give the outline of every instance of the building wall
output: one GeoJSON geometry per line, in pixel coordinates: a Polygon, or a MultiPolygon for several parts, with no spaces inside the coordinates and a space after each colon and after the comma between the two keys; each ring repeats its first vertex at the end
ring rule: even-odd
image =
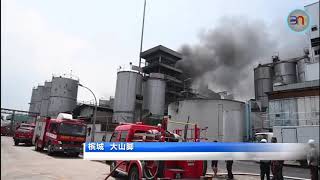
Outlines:
{"type": "MultiPolygon", "coordinates": [[[[96,121],[96,123],[105,123],[110,122],[111,124],[112,116],[112,112],[102,111],[97,110],[96,121]]],[[[93,117],[93,115],[94,107],[89,106],[91,107],[86,107],[81,110],[79,116],[84,117],[93,117]]]]}
{"type": "Polygon", "coordinates": [[[269,105],[268,120],[271,126],[275,126],[275,125],[279,126],[306,125],[319,125],[319,96],[306,96],[304,97],[297,97],[281,99],[275,99],[269,101],[269,105]]]}
{"type": "MultiPolygon", "coordinates": [[[[106,142],[109,141],[113,132],[107,131],[101,131],[101,124],[96,124],[95,127],[96,127],[95,138],[95,142],[101,142],[104,135],[105,137],[106,135],[106,142]]],[[[88,131],[88,130],[87,131],[86,140],[86,142],[91,141],[91,138],[92,134],[90,131],[90,135],[88,131]]],[[[89,129],[90,127],[92,130],[92,124],[87,124],[87,129],[89,129]]]]}
{"type": "Polygon", "coordinates": [[[311,63],[312,62],[319,62],[319,54],[316,55],[315,52],[317,50],[319,50],[320,46],[312,47],[311,46],[311,39],[319,38],[319,17],[319,2],[318,2],[305,6],[305,9],[308,13],[311,19],[311,24],[310,29],[307,33],[308,39],[310,46],[311,63]],[[312,27],[313,29],[315,26],[317,30],[312,31],[312,27]]]}
{"type": "MultiPolygon", "coordinates": [[[[245,104],[241,102],[229,100],[222,99],[218,100],[196,99],[187,100],[176,102],[171,103],[168,108],[168,115],[171,115],[171,120],[186,123],[189,118],[189,123],[195,123],[201,128],[206,128],[207,126],[207,131],[203,131],[203,135],[202,133],[201,136],[205,136],[210,141],[216,140],[220,141],[229,142],[239,142],[245,140],[245,128],[246,124],[245,119],[245,104]]],[[[171,131],[177,129],[184,129],[186,124],[180,124],[172,123],[168,122],[168,130],[171,131]]],[[[192,134],[188,132],[188,137],[192,134]]]]}
{"type": "Polygon", "coordinates": [[[270,126],[270,124],[267,118],[268,116],[267,112],[261,112],[257,111],[259,112],[251,112],[250,115],[250,119],[252,123],[252,127],[250,128],[252,128],[254,132],[258,132],[263,131],[266,129],[272,128],[270,126]]]}

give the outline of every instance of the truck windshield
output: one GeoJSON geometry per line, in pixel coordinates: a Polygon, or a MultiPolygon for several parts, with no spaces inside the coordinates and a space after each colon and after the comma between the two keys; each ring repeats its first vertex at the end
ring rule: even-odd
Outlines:
{"type": "Polygon", "coordinates": [[[269,140],[268,139],[268,135],[266,134],[256,134],[255,137],[255,142],[259,142],[258,143],[263,139],[269,140]]]}
{"type": "Polygon", "coordinates": [[[73,124],[65,123],[61,123],[59,129],[59,134],[69,135],[80,136],[85,136],[86,134],[86,127],[82,125],[73,124]]]}

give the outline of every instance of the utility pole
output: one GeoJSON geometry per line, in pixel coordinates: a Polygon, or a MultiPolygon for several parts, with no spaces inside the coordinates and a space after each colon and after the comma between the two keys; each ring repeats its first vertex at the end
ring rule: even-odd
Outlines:
{"type": "Polygon", "coordinates": [[[15,111],[13,111],[11,119],[10,133],[11,135],[15,134],[13,133],[14,125],[15,111]]]}
{"type": "Polygon", "coordinates": [[[143,41],[144,29],[145,15],[146,1],[147,0],[144,0],[144,4],[143,15],[142,30],[141,35],[140,50],[139,57],[139,70],[140,72],[141,64],[141,57],[142,47],[143,41]]]}
{"type": "Polygon", "coordinates": [[[95,136],[95,127],[96,121],[97,105],[97,100],[95,95],[92,90],[85,86],[79,83],[78,85],[89,90],[92,94],[94,97],[95,102],[95,106],[93,114],[92,130],[91,133],[92,133],[91,138],[91,142],[94,142],[95,136]]]}

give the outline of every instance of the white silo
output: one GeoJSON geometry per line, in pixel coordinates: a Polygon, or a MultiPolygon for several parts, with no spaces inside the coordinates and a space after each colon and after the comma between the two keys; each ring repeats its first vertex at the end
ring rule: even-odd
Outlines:
{"type": "Polygon", "coordinates": [[[113,118],[113,122],[132,122],[139,121],[142,109],[142,100],[141,96],[142,88],[142,76],[140,73],[133,71],[119,71],[117,74],[117,79],[115,96],[113,110],[114,108],[113,118]]]}
{"type": "Polygon", "coordinates": [[[79,81],[76,79],[68,78],[60,76],[58,77],[54,77],[52,78],[50,94],[49,100],[48,111],[48,116],[55,117],[60,113],[63,112],[72,112],[73,110],[76,106],[77,101],[78,87],[79,81]]]}

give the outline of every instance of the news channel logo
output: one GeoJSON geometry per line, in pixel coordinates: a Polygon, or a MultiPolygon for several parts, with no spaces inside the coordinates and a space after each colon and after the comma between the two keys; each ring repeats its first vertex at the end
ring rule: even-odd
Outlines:
{"type": "Polygon", "coordinates": [[[310,23],[310,18],[306,11],[299,9],[297,9],[293,11],[288,15],[287,22],[288,24],[290,29],[296,32],[302,32],[306,30],[309,27],[310,23]]]}

